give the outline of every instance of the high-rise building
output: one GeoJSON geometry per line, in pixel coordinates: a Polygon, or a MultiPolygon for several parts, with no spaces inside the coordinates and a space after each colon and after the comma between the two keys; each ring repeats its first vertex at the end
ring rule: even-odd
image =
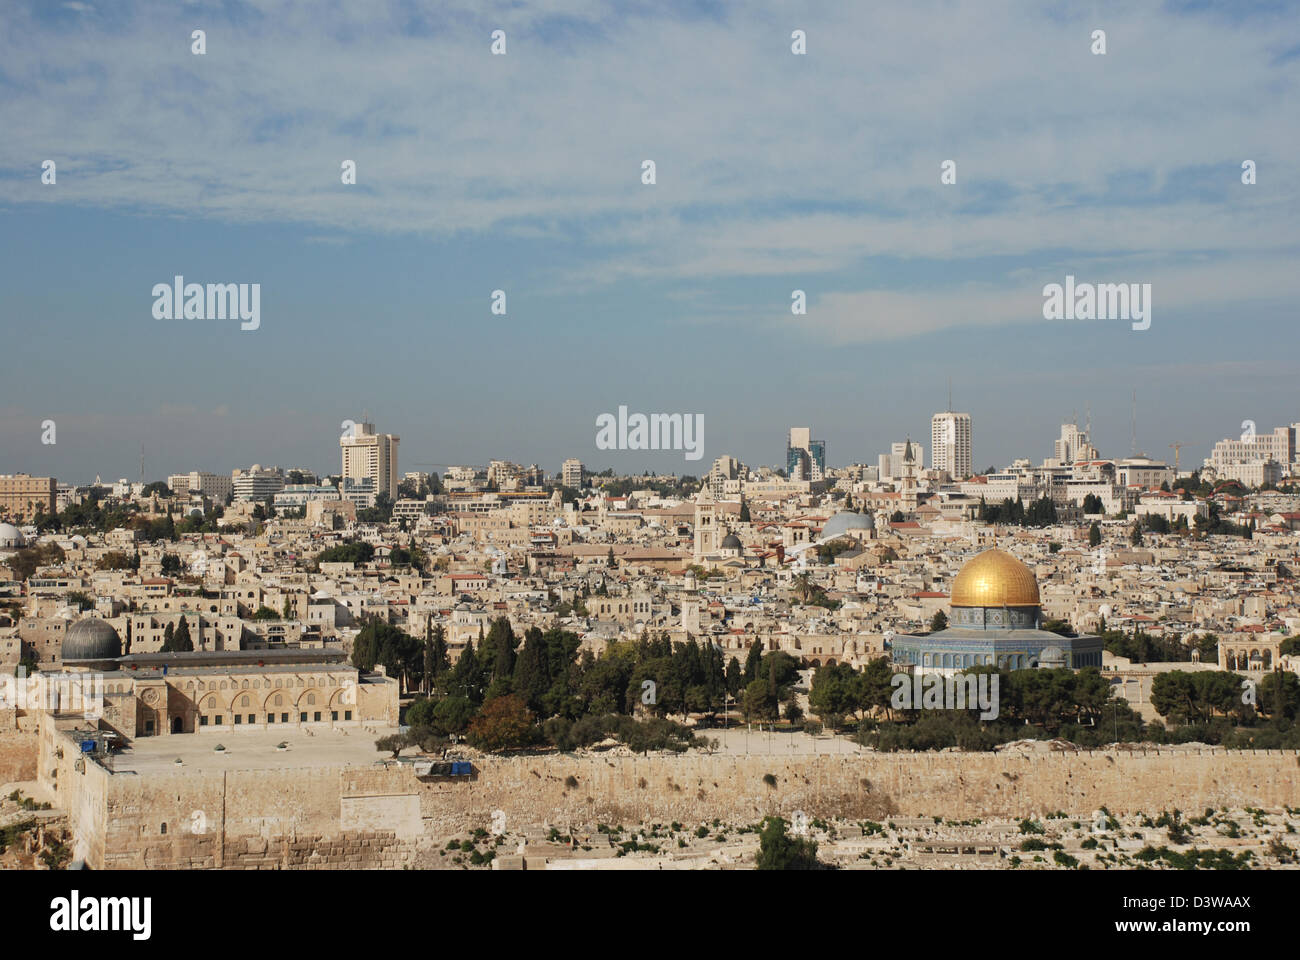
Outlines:
{"type": "Polygon", "coordinates": [[[786,470],[789,479],[812,481],[819,481],[824,478],[826,466],[825,441],[811,439],[811,428],[805,427],[790,428],[786,454],[786,470]]]}
{"type": "MultiPolygon", "coordinates": [[[[891,443],[890,454],[879,454],[877,467],[878,479],[885,482],[890,482],[903,476],[904,457],[909,444],[905,441],[891,443]]],[[[924,464],[924,449],[922,445],[911,441],[910,448],[916,464],[924,464]]]]}
{"type": "Polygon", "coordinates": [[[564,486],[575,489],[580,488],[583,480],[584,468],[582,462],[576,458],[570,458],[563,461],[561,473],[561,481],[564,486]]]}
{"type": "Polygon", "coordinates": [[[272,498],[283,490],[285,485],[283,472],[279,467],[264,468],[255,463],[248,471],[237,470],[232,473],[234,500],[253,502],[263,502],[272,498]]]}
{"type": "Polygon", "coordinates": [[[971,417],[969,413],[959,413],[951,410],[935,414],[932,418],[931,452],[933,469],[947,471],[951,477],[959,480],[971,475],[973,467],[971,417]]]}
{"type": "Polygon", "coordinates": [[[356,423],[353,433],[340,438],[342,461],[341,477],[359,482],[369,479],[373,482],[376,495],[383,493],[395,501],[399,484],[398,473],[398,449],[400,438],[392,434],[376,434],[374,423],[356,423]]]}
{"type": "Polygon", "coordinates": [[[52,517],[56,512],[57,481],[50,477],[34,477],[24,474],[0,475],[0,516],[10,520],[31,520],[39,513],[52,517]]]}
{"type": "Polygon", "coordinates": [[[1080,461],[1087,461],[1099,459],[1098,450],[1091,444],[1088,432],[1080,429],[1076,423],[1062,424],[1060,438],[1054,442],[1053,465],[1064,466],[1080,461]]]}
{"type": "Polygon", "coordinates": [[[227,498],[233,494],[234,489],[232,477],[199,471],[192,471],[188,473],[169,475],[167,483],[173,493],[182,496],[195,491],[204,497],[224,503],[227,498]]]}
{"type": "Polygon", "coordinates": [[[746,466],[733,456],[724,455],[717,458],[705,478],[714,499],[721,500],[734,493],[741,493],[743,486],[743,478],[747,472],[746,466]]]}
{"type": "Polygon", "coordinates": [[[1300,423],[1276,428],[1270,433],[1254,433],[1253,424],[1248,432],[1244,432],[1238,440],[1224,439],[1216,444],[1204,465],[1214,467],[1219,479],[1237,479],[1244,484],[1247,474],[1258,472],[1261,466],[1270,461],[1275,462],[1284,473],[1290,471],[1297,459],[1297,433],[1300,423]],[[1240,468],[1250,466],[1250,471],[1243,472],[1240,468]]]}

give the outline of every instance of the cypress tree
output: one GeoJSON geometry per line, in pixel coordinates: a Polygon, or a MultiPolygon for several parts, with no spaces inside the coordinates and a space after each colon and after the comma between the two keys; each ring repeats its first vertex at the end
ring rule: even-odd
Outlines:
{"type": "Polygon", "coordinates": [[[172,648],[173,652],[191,652],[194,648],[190,635],[187,618],[182,616],[179,620],[172,642],[172,648]]]}
{"type": "Polygon", "coordinates": [[[760,638],[750,647],[741,678],[742,685],[748,685],[760,676],[763,643],[760,638]]]}

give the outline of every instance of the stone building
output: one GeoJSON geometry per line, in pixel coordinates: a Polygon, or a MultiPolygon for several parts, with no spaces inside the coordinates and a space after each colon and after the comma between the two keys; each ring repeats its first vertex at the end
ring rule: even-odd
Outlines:
{"type": "Polygon", "coordinates": [[[96,691],[103,689],[102,723],[126,739],[164,734],[273,729],[286,726],[338,728],[374,724],[395,727],[399,718],[397,679],[387,677],[381,667],[369,675],[346,663],[343,651],[318,649],[204,650],[180,653],[142,653],[123,655],[121,639],[110,623],[89,617],[68,627],[62,646],[63,674],[93,674],[96,691]]]}
{"type": "Polygon", "coordinates": [[[1012,669],[1102,666],[1103,641],[1099,637],[1087,635],[1068,637],[1039,629],[1042,618],[1038,582],[1029,567],[1007,552],[990,548],[968,561],[953,580],[948,628],[926,635],[896,635],[892,642],[893,662],[921,672],[951,674],[975,666],[987,665],[1012,669]]]}

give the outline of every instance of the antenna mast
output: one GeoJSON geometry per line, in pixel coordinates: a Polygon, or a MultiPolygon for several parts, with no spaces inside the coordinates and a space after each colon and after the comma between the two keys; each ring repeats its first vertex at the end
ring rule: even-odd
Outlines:
{"type": "Polygon", "coordinates": [[[1132,396],[1131,433],[1131,456],[1136,457],[1137,453],[1136,440],[1136,390],[1134,390],[1132,396]]]}

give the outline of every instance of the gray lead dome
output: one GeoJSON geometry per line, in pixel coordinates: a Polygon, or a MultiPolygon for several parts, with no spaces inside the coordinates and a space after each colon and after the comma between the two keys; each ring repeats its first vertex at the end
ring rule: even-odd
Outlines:
{"type": "Polygon", "coordinates": [[[820,537],[821,541],[827,541],[843,535],[852,530],[865,530],[869,531],[874,529],[874,516],[869,512],[861,514],[848,511],[841,511],[829,519],[822,529],[820,537]]]}
{"type": "Polygon", "coordinates": [[[122,644],[119,636],[113,627],[104,620],[92,617],[75,622],[68,629],[62,645],[62,661],[89,661],[113,659],[122,656],[122,644]]]}

